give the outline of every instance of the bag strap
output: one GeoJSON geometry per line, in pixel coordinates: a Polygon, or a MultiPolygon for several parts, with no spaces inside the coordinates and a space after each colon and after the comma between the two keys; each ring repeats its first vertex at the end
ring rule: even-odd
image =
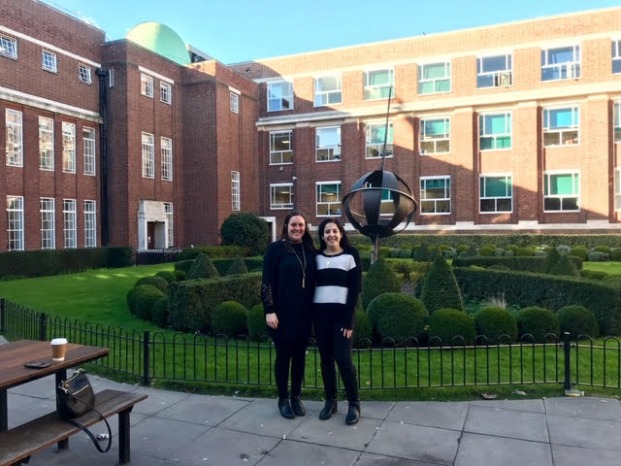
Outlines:
{"type": "Polygon", "coordinates": [[[112,443],[112,434],[110,426],[106,418],[95,407],[76,397],[69,395],[74,399],[86,405],[93,411],[98,414],[101,422],[102,420],[105,424],[107,429],[107,445],[105,449],[101,447],[95,435],[86,427],[73,419],[68,419],[68,423],[69,422],[87,434],[99,452],[104,453],[110,450],[112,443]]]}

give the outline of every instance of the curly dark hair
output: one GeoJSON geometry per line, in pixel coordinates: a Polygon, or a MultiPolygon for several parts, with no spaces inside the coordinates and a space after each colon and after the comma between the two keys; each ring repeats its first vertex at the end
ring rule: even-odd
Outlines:
{"type": "Polygon", "coordinates": [[[340,245],[344,250],[352,247],[350,243],[345,230],[339,219],[330,217],[325,219],[321,221],[318,227],[318,237],[320,245],[320,250],[322,251],[326,249],[327,245],[324,239],[323,239],[325,228],[328,223],[334,223],[337,227],[341,234],[340,245]]]}

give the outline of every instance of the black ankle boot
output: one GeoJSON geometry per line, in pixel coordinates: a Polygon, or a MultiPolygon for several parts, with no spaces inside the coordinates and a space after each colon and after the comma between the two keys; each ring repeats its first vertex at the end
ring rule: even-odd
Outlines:
{"type": "Polygon", "coordinates": [[[295,416],[291,405],[289,401],[289,399],[279,399],[278,403],[278,407],[281,415],[285,418],[290,419],[294,419],[295,416]]]}
{"type": "Polygon", "coordinates": [[[350,402],[349,405],[348,412],[346,416],[346,420],[345,421],[347,425],[354,425],[359,421],[360,417],[360,402],[350,402]]]}
{"type": "Polygon", "coordinates": [[[323,408],[320,412],[319,417],[320,420],[325,420],[329,419],[332,415],[333,414],[337,412],[337,400],[331,399],[327,399],[329,400],[326,400],[323,408]]]}
{"type": "Polygon", "coordinates": [[[291,397],[291,407],[296,416],[303,416],[307,413],[299,395],[295,397],[291,397]]]}

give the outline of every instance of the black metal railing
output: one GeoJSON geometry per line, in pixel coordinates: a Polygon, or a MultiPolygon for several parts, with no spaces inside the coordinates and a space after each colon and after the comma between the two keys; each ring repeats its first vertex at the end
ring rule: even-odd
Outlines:
{"type": "MultiPolygon", "coordinates": [[[[555,335],[547,335],[543,343],[535,343],[530,335],[523,336],[517,344],[501,337],[498,343],[490,344],[485,337],[478,337],[473,345],[467,345],[460,336],[445,344],[439,340],[430,340],[423,345],[413,338],[399,344],[387,338],[378,346],[372,346],[370,341],[357,342],[354,355],[361,390],[490,385],[560,384],[567,390],[576,385],[621,388],[621,341],[614,337],[594,340],[584,334],[574,338],[566,333],[560,339],[555,335]]],[[[251,341],[244,337],[236,338],[181,333],[170,331],[138,331],[52,316],[32,310],[0,298],[0,334],[11,340],[24,338],[42,340],[63,336],[73,342],[110,348],[110,354],[95,364],[108,370],[138,379],[143,385],[158,381],[257,386],[275,386],[273,375],[274,350],[270,340],[251,341]]],[[[318,350],[311,340],[308,352],[305,379],[305,387],[322,388],[318,350]]]]}

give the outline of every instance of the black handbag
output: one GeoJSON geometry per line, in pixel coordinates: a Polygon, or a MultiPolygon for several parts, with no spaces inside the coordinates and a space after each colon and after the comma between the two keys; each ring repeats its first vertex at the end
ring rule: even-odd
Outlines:
{"type": "Polygon", "coordinates": [[[112,441],[112,437],[110,425],[103,415],[95,408],[95,395],[91,384],[84,369],[77,369],[72,376],[60,382],[57,390],[58,410],[61,418],[73,424],[87,434],[99,452],[104,453],[110,450],[112,441]],[[107,435],[100,435],[101,440],[108,439],[107,448],[102,448],[96,436],[87,428],[73,419],[85,414],[90,411],[93,411],[98,414],[100,418],[105,424],[107,428],[107,435]]]}

